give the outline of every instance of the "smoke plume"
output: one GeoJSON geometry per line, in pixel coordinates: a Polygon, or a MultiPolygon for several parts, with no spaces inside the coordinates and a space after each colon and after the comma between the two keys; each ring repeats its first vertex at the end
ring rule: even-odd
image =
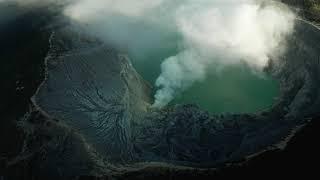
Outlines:
{"type": "Polygon", "coordinates": [[[264,6],[248,1],[235,2],[217,1],[220,4],[214,3],[205,6],[197,3],[191,3],[178,9],[176,17],[177,30],[183,35],[183,50],[176,55],[168,58],[164,61],[161,68],[162,72],[156,82],[156,86],[160,88],[155,95],[155,100],[154,107],[162,107],[166,105],[179,93],[189,87],[196,81],[202,81],[206,76],[206,72],[213,70],[213,67],[238,63],[242,61],[246,63],[256,71],[260,71],[267,64],[269,56],[274,55],[283,51],[285,37],[292,32],[294,24],[294,15],[288,11],[283,10],[276,6],[267,4],[264,6]]]}
{"type": "MultiPolygon", "coordinates": [[[[174,55],[163,60],[161,67],[161,73],[154,84],[158,89],[155,95],[154,107],[162,107],[168,104],[175,96],[188,88],[195,82],[204,80],[208,72],[220,67],[244,62],[257,71],[261,70],[267,64],[269,57],[279,54],[285,49],[285,38],[293,31],[295,15],[287,8],[271,1],[247,0],[68,0],[72,2],[64,9],[64,14],[85,28],[89,32],[117,48],[125,51],[131,55],[137,55],[141,56],[155,52],[164,47],[171,47],[173,43],[167,40],[173,33],[176,38],[175,45],[179,51],[174,55]]],[[[37,0],[28,0],[32,2],[37,0]]]]}
{"type": "Polygon", "coordinates": [[[158,90],[155,95],[154,107],[162,107],[168,104],[176,95],[189,87],[195,82],[205,79],[207,73],[217,67],[244,62],[257,71],[261,70],[268,62],[268,57],[283,51],[285,38],[293,31],[295,15],[289,10],[275,3],[263,1],[245,0],[125,0],[82,0],[67,8],[65,12],[68,16],[91,27],[90,31],[102,37],[109,43],[121,48],[127,48],[128,52],[135,53],[147,53],[154,47],[159,48],[168,44],[162,42],[166,37],[166,32],[174,33],[180,37],[178,44],[180,52],[173,56],[165,58],[161,66],[161,73],[155,83],[158,90]]]}

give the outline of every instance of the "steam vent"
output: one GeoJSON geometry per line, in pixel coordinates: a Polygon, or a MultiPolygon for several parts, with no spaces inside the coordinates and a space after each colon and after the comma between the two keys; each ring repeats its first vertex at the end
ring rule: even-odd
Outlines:
{"type": "Polygon", "coordinates": [[[320,31],[317,22],[319,4],[306,14],[297,3],[249,0],[240,3],[232,1],[210,0],[178,2],[166,0],[153,0],[146,2],[120,0],[116,2],[95,0],[69,1],[39,1],[0,0],[0,36],[1,80],[2,84],[0,110],[3,116],[0,127],[0,179],[76,179],[80,178],[143,179],[174,179],[223,177],[225,172],[235,173],[228,168],[239,168],[240,173],[242,167],[267,153],[285,152],[296,136],[312,123],[320,115],[320,31]]]}

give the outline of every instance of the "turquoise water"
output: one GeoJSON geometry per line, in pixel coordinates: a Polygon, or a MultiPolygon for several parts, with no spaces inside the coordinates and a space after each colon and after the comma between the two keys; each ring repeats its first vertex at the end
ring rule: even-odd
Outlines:
{"type": "MultiPolygon", "coordinates": [[[[228,66],[217,72],[216,70],[212,70],[204,81],[195,83],[188,89],[176,97],[169,105],[190,103],[194,103],[198,105],[203,109],[207,110],[212,113],[235,112],[233,113],[256,112],[268,108],[275,102],[275,98],[279,95],[279,82],[272,78],[266,74],[258,75],[251,70],[244,64],[237,64],[239,65],[228,66]]],[[[167,35],[165,40],[159,43],[155,43],[155,47],[149,47],[148,52],[145,51],[141,54],[137,53],[129,54],[134,66],[144,79],[148,81],[152,85],[154,85],[157,78],[161,72],[161,64],[163,60],[178,53],[178,38],[173,36],[171,37],[167,35]]],[[[156,89],[154,87],[153,92],[155,93],[156,89]]]]}
{"type": "MultiPolygon", "coordinates": [[[[177,104],[194,103],[198,105],[202,108],[212,113],[217,113],[232,112],[236,113],[255,112],[270,107],[274,102],[279,93],[279,82],[265,74],[263,75],[258,75],[254,73],[244,64],[225,67],[220,71],[212,71],[204,81],[195,83],[188,89],[176,97],[170,104],[171,105],[177,104]]],[[[153,59],[153,61],[141,61],[144,63],[134,63],[137,70],[149,83],[153,85],[160,73],[160,65],[164,57],[158,54],[153,54],[155,55],[148,57],[153,59]]]]}
{"type": "Polygon", "coordinates": [[[211,73],[205,81],[196,83],[190,88],[177,97],[171,104],[182,103],[196,103],[202,108],[210,112],[215,113],[233,112],[237,113],[254,112],[270,107],[274,102],[279,93],[279,83],[275,80],[265,74],[263,77],[255,75],[246,65],[236,65],[231,67],[227,67],[218,73],[211,73]]]}

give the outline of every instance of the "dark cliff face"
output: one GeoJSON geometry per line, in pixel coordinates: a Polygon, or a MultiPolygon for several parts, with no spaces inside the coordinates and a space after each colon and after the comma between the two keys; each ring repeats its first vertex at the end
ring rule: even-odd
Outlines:
{"type": "Polygon", "coordinates": [[[0,95],[1,99],[0,110],[1,117],[0,136],[1,147],[0,150],[0,161],[16,156],[19,152],[23,144],[24,135],[22,131],[16,128],[16,120],[23,116],[28,109],[30,98],[42,80],[43,74],[43,59],[46,55],[48,48],[48,41],[49,33],[41,30],[40,27],[44,25],[46,20],[50,17],[46,12],[36,11],[38,12],[29,13],[23,9],[16,8],[9,4],[2,6],[1,4],[0,16],[2,17],[0,25],[0,45],[1,53],[0,57],[2,65],[0,67],[1,80],[2,86],[0,95]],[[38,19],[39,15],[43,17],[43,19],[38,19]],[[8,19],[4,17],[10,17],[8,19]]]}
{"type": "MultiPolygon", "coordinates": [[[[283,94],[276,105],[267,111],[255,114],[212,116],[193,105],[184,105],[160,111],[148,109],[149,103],[149,88],[131,65],[128,58],[96,40],[70,28],[52,26],[51,22],[56,22],[56,14],[40,10],[23,11],[11,5],[12,12],[25,12],[24,16],[18,15],[1,25],[2,43],[1,60],[6,61],[1,68],[4,87],[1,94],[3,101],[1,108],[4,120],[1,124],[0,148],[0,176],[23,179],[40,178],[67,178],[85,176],[91,177],[112,176],[119,179],[168,178],[182,179],[191,177],[204,179],[216,177],[245,176],[255,171],[263,174],[267,168],[275,172],[289,173],[276,169],[285,166],[295,169],[302,169],[292,165],[288,166],[293,158],[306,164],[307,160],[295,157],[303,153],[315,152],[310,141],[314,136],[320,101],[318,84],[320,75],[319,52],[320,33],[316,27],[301,21],[297,22],[295,34],[288,39],[289,51],[278,61],[274,58],[275,66],[268,71],[281,80],[283,94]],[[244,163],[225,166],[226,162],[242,161],[249,155],[268,149],[271,145],[273,150],[261,154],[244,163]],[[284,151],[278,150],[290,139],[286,137],[311,120],[314,120],[290,140],[284,151]],[[192,168],[186,167],[219,167],[220,170],[192,168]],[[306,146],[306,150],[299,147],[306,146]],[[152,161],[156,163],[145,163],[152,161]]],[[[312,159],[311,153],[305,157],[312,159]]]]}
{"type": "MultiPolygon", "coordinates": [[[[31,103],[30,98],[34,93],[42,81],[44,76],[44,59],[49,49],[48,39],[51,34],[43,28],[56,16],[56,12],[48,12],[45,8],[34,9],[22,8],[13,3],[3,4],[0,5],[0,35],[0,50],[0,55],[1,63],[0,70],[2,87],[0,95],[1,99],[0,108],[1,119],[0,134],[0,176],[6,176],[9,174],[28,174],[28,169],[26,164],[22,163],[18,165],[13,165],[15,170],[9,172],[8,167],[8,162],[15,159],[23,150],[26,136],[25,131],[17,126],[17,122],[28,112],[31,103]]],[[[22,157],[21,161],[25,161],[22,157]]]]}

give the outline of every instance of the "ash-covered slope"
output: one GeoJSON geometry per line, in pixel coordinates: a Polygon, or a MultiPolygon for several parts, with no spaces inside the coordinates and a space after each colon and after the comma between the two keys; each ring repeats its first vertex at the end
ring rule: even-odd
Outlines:
{"type": "Polygon", "coordinates": [[[149,95],[149,88],[143,79],[139,76],[130,63],[125,55],[121,55],[111,48],[84,34],[73,31],[70,27],[53,33],[50,39],[50,50],[46,59],[47,69],[47,78],[40,87],[33,99],[37,107],[50,117],[62,121],[84,137],[86,141],[109,161],[121,163],[132,159],[133,148],[132,141],[131,130],[132,123],[138,120],[146,113],[150,102],[149,95]]]}

